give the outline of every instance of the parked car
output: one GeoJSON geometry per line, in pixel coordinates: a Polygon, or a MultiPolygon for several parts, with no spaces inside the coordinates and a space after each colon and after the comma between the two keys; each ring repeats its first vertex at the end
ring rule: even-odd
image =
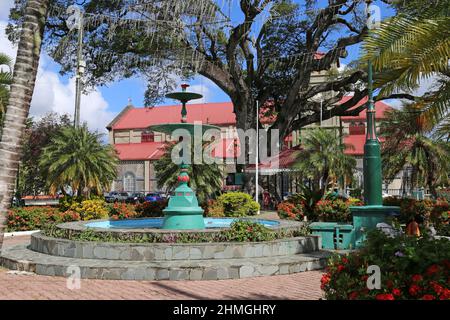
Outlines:
{"type": "Polygon", "coordinates": [[[153,202],[158,201],[164,200],[163,199],[159,193],[148,193],[145,197],[145,201],[153,202]]]}
{"type": "Polygon", "coordinates": [[[125,202],[128,198],[130,195],[126,192],[110,192],[109,195],[105,196],[105,201],[108,202],[125,202]]]}
{"type": "Polygon", "coordinates": [[[130,195],[126,200],[127,203],[132,203],[136,204],[139,203],[143,203],[145,200],[145,195],[142,193],[134,193],[130,195]]]}

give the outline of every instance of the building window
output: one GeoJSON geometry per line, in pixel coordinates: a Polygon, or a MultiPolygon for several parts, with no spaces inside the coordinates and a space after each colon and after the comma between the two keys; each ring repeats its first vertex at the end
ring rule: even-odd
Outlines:
{"type": "Polygon", "coordinates": [[[141,135],[141,142],[154,142],[154,133],[150,131],[143,131],[141,135]]]}
{"type": "Polygon", "coordinates": [[[127,172],[124,176],[123,183],[125,192],[135,192],[136,186],[136,179],[134,174],[130,172],[127,172]]]}
{"type": "Polygon", "coordinates": [[[354,123],[356,122],[351,122],[349,126],[349,134],[352,135],[364,135],[365,133],[365,124],[364,122],[354,123]]]}

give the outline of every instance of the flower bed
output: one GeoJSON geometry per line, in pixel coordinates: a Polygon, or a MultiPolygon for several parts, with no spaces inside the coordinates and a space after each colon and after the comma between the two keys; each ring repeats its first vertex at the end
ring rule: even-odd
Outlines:
{"type": "MultiPolygon", "coordinates": [[[[59,208],[51,207],[20,207],[9,209],[7,217],[7,226],[6,230],[9,232],[18,231],[26,231],[42,229],[49,224],[56,224],[73,221],[84,220],[84,221],[103,218],[110,218],[114,220],[121,219],[144,217],[150,216],[148,211],[139,211],[137,206],[122,203],[108,204],[101,200],[86,200],[81,202],[71,202],[69,207],[67,207],[67,202],[59,208]],[[60,211],[62,208],[67,210],[60,211]]],[[[155,205],[148,206],[144,203],[142,206],[148,210],[155,207],[155,205]]],[[[155,216],[163,215],[161,209],[155,216]]]]}
{"type": "Polygon", "coordinates": [[[283,219],[288,219],[302,221],[306,215],[308,221],[344,222],[350,222],[352,219],[350,211],[351,206],[363,205],[360,200],[351,198],[347,200],[339,199],[326,199],[318,200],[313,206],[309,205],[303,200],[296,196],[294,196],[289,199],[280,203],[277,208],[278,216],[283,219]]]}
{"type": "Polygon", "coordinates": [[[257,242],[311,235],[307,225],[299,224],[295,226],[286,228],[281,228],[274,230],[267,228],[256,222],[245,220],[237,220],[231,224],[230,228],[226,229],[210,230],[199,231],[195,230],[178,231],[163,230],[166,232],[129,232],[99,231],[91,229],[80,230],[61,228],[55,225],[48,225],[41,231],[45,236],[73,240],[84,241],[107,242],[140,243],[194,243],[217,242],[257,242]]]}
{"type": "Polygon", "coordinates": [[[449,286],[450,282],[449,274],[450,266],[450,241],[446,239],[435,240],[425,237],[418,239],[414,237],[402,236],[391,238],[378,231],[374,231],[368,235],[365,248],[345,256],[336,255],[331,258],[321,281],[321,286],[327,300],[355,299],[398,300],[411,299],[434,300],[450,300],[450,294],[449,286]],[[381,274],[381,288],[369,290],[367,284],[368,274],[366,268],[371,265],[379,266],[381,274]]]}
{"type": "Polygon", "coordinates": [[[80,215],[76,212],[71,211],[61,212],[56,208],[50,207],[33,207],[28,207],[14,208],[8,211],[7,218],[7,225],[6,229],[8,232],[37,230],[42,228],[48,224],[56,224],[60,223],[80,220],[80,215]]]}
{"type": "Polygon", "coordinates": [[[237,217],[252,216],[256,214],[260,208],[259,204],[248,194],[243,192],[229,192],[221,195],[215,200],[210,200],[205,211],[205,216],[212,217],[237,217]]]}
{"type": "Polygon", "coordinates": [[[433,200],[429,199],[422,200],[418,200],[407,198],[388,197],[383,200],[383,205],[392,205],[400,207],[400,216],[397,218],[400,223],[407,224],[413,219],[424,221],[422,225],[428,225],[430,224],[434,226],[438,235],[446,236],[450,236],[450,227],[449,223],[450,209],[450,205],[448,201],[444,199],[433,200]]]}

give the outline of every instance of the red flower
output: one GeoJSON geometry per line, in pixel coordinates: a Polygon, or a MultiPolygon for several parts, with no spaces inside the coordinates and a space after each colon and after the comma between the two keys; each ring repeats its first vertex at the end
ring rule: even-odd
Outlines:
{"type": "Polygon", "coordinates": [[[393,295],[398,296],[402,295],[401,294],[401,290],[397,288],[394,288],[392,291],[393,295]]]}
{"type": "Polygon", "coordinates": [[[435,300],[435,297],[432,295],[428,294],[426,295],[425,295],[420,299],[425,300],[435,300]]]}
{"type": "Polygon", "coordinates": [[[444,288],[442,286],[435,282],[431,282],[431,286],[432,286],[436,294],[437,293],[439,295],[443,293],[444,292],[444,288]]]}
{"type": "Polygon", "coordinates": [[[346,268],[342,265],[338,265],[337,267],[337,271],[338,273],[344,270],[346,268]]]}
{"type": "Polygon", "coordinates": [[[450,300],[450,290],[448,289],[443,289],[443,291],[441,295],[440,293],[439,299],[442,300],[450,300]]]}
{"type": "Polygon", "coordinates": [[[391,294],[377,294],[376,296],[376,300],[395,300],[394,296],[391,294]]]}
{"type": "Polygon", "coordinates": [[[410,295],[415,296],[418,294],[421,289],[420,287],[414,284],[409,288],[409,291],[410,295]]]}
{"type": "Polygon", "coordinates": [[[323,290],[326,284],[328,284],[330,280],[330,274],[328,273],[326,273],[322,275],[321,282],[321,289],[323,290]]]}
{"type": "Polygon", "coordinates": [[[411,279],[412,279],[413,282],[419,282],[423,280],[423,277],[421,275],[417,274],[413,275],[411,279]]]}
{"type": "Polygon", "coordinates": [[[439,271],[439,266],[435,264],[432,265],[427,269],[426,274],[430,276],[434,274],[439,271]]]}
{"type": "Polygon", "coordinates": [[[345,257],[342,258],[342,263],[347,264],[348,263],[348,259],[345,257]]]}

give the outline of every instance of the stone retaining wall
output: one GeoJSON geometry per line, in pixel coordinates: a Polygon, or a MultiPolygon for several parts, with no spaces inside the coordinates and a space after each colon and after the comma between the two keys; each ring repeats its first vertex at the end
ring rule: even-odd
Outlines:
{"type": "Polygon", "coordinates": [[[79,241],[51,238],[38,233],[32,235],[30,249],[34,251],[49,255],[83,259],[96,259],[142,261],[202,260],[207,259],[232,259],[266,257],[286,256],[317,251],[321,248],[320,237],[315,235],[270,241],[265,242],[245,243],[147,243],[140,244],[130,243],[104,242],[79,241]]]}

